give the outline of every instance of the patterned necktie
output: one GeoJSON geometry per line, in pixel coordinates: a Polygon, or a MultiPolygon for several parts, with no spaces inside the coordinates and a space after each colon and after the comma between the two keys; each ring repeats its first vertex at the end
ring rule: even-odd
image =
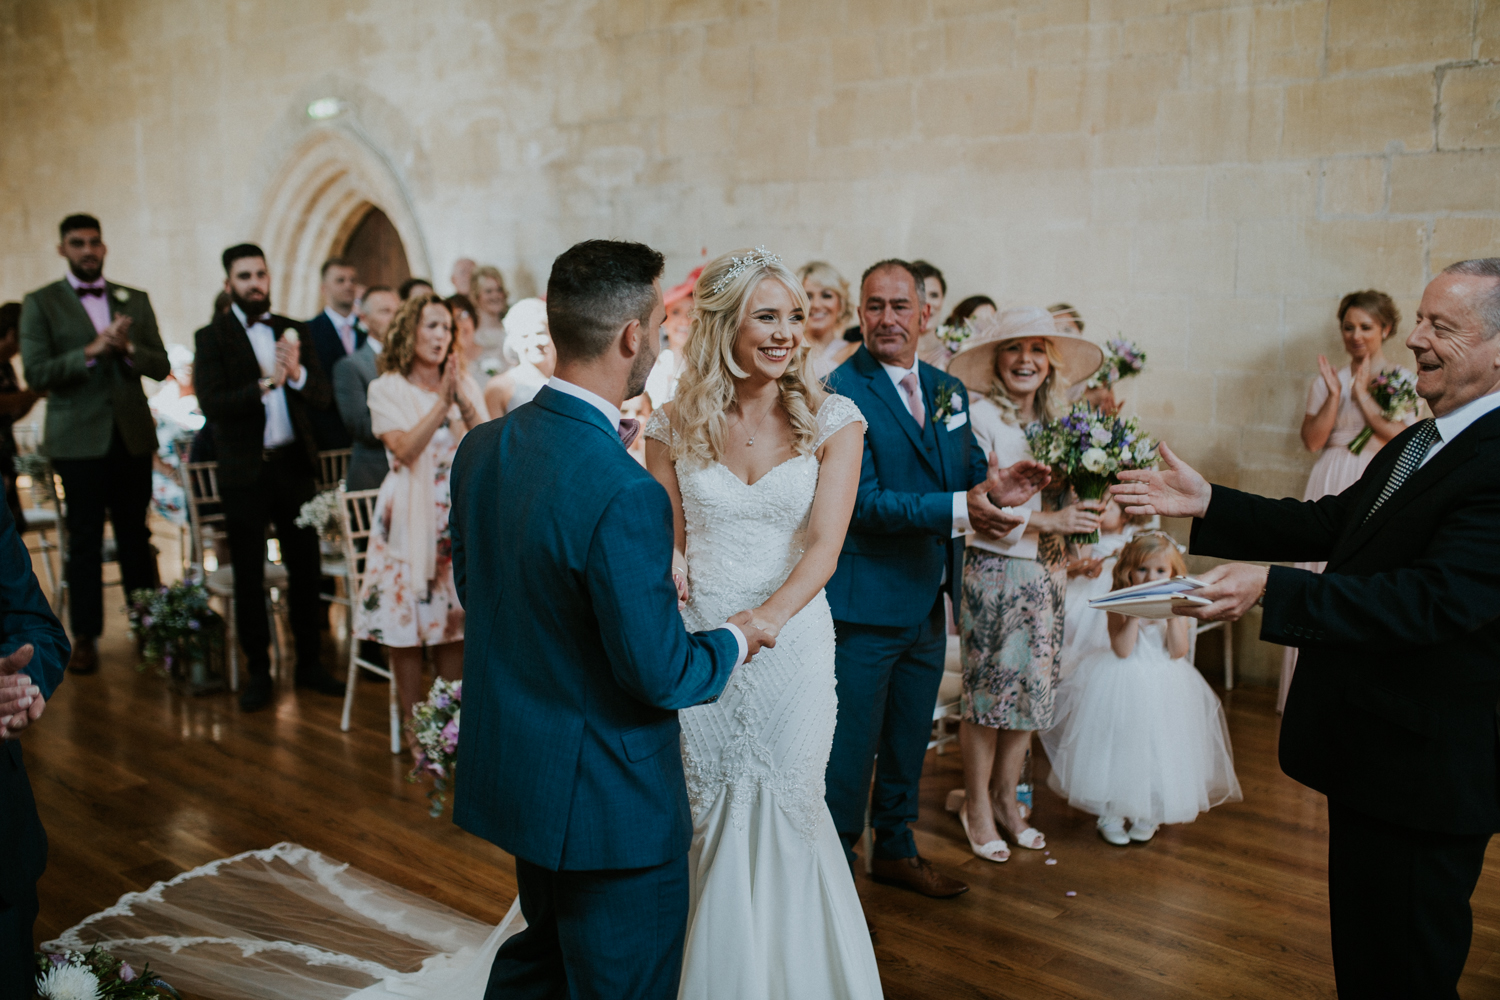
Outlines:
{"type": "Polygon", "coordinates": [[[1419,467],[1432,444],[1440,437],[1435,419],[1427,418],[1418,423],[1414,433],[1405,446],[1387,482],[1366,516],[1365,522],[1392,496],[1419,467]]]}
{"type": "Polygon", "coordinates": [[[912,416],[920,429],[925,427],[925,415],[921,401],[916,373],[908,373],[900,380],[900,384],[907,396],[908,405],[912,416]]]}
{"type": "Polygon", "coordinates": [[[623,446],[628,450],[639,435],[641,428],[641,424],[639,420],[632,418],[622,418],[619,423],[618,433],[623,446]]]}

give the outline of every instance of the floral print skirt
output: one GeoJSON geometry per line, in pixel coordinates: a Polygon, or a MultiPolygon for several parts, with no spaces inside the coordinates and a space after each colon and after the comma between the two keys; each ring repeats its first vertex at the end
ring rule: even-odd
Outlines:
{"type": "Polygon", "coordinates": [[[395,648],[429,646],[460,641],[464,638],[464,612],[457,595],[452,566],[451,541],[448,524],[450,504],[449,465],[446,460],[438,463],[434,494],[437,511],[436,563],[433,581],[415,579],[412,565],[389,554],[387,540],[395,503],[396,476],[388,474],[376,503],[376,514],[369,540],[363,586],[354,611],[354,635],[395,648]]]}
{"type": "Polygon", "coordinates": [[[1008,557],[977,548],[966,549],[959,623],[962,649],[963,677],[961,716],[966,721],[991,728],[1022,731],[1045,730],[1053,725],[1063,635],[1066,570],[1038,560],[1008,557]]]}

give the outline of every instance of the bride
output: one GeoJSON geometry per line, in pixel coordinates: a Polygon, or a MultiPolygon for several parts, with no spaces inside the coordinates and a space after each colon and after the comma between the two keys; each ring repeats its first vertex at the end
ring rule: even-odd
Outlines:
{"type": "Polygon", "coordinates": [[[778,258],[759,249],[726,255],[707,265],[695,288],[696,311],[676,398],[653,415],[645,430],[647,467],[669,492],[675,512],[674,576],[690,631],[742,620],[777,635],[777,644],[738,669],[717,701],[680,712],[683,756],[695,826],[689,863],[692,882],[681,997],[877,997],[881,988],[871,943],[850,870],[824,801],[824,775],[836,722],[833,621],[822,589],[834,571],[855,501],[863,448],[863,417],[850,399],[826,393],[810,375],[803,334],[807,303],[801,284],[778,258]]]}

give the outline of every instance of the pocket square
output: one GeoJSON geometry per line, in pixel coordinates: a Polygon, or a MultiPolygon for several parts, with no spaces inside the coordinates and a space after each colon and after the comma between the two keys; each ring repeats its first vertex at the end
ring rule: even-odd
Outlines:
{"type": "Polygon", "coordinates": [[[951,432],[965,425],[968,421],[968,415],[966,411],[951,415],[947,418],[945,424],[947,430],[951,432]]]}

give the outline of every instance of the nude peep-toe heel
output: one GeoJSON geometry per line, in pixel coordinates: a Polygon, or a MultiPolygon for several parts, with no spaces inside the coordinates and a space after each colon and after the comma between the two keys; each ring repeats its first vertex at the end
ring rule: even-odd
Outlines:
{"type": "MultiPolygon", "coordinates": [[[[1010,830],[1003,824],[998,809],[994,809],[992,804],[992,808],[997,826],[1001,833],[1009,836],[1019,845],[1030,850],[1042,850],[1046,847],[1045,834],[1029,825],[1018,833],[1010,830]]],[[[949,794],[945,803],[946,810],[962,817],[964,804],[966,800],[966,789],[954,789],[949,794]]]]}

